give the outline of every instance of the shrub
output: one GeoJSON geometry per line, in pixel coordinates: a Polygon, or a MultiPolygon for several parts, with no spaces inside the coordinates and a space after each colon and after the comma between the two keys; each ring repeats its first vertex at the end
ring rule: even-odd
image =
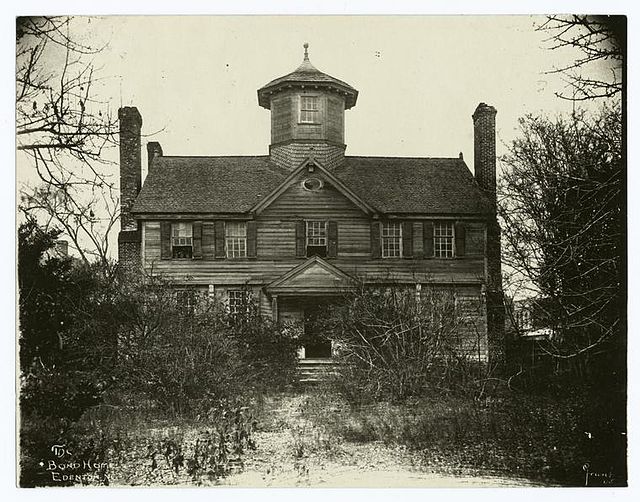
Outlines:
{"type": "Polygon", "coordinates": [[[251,395],[257,390],[275,389],[291,381],[296,368],[296,342],[285,334],[278,325],[261,317],[250,308],[244,316],[229,315],[222,304],[193,292],[187,305],[178,303],[174,289],[160,278],[146,277],[125,291],[129,319],[123,326],[119,339],[119,373],[122,387],[130,391],[140,391],[175,414],[201,414],[206,412],[220,400],[251,395]]]}
{"type": "Polygon", "coordinates": [[[295,382],[298,369],[297,350],[299,343],[291,333],[281,325],[261,316],[254,310],[249,310],[248,315],[233,319],[228,324],[228,336],[236,342],[239,348],[241,360],[245,368],[245,376],[250,379],[254,389],[266,392],[288,388],[295,382]]]}
{"type": "Polygon", "coordinates": [[[484,368],[480,365],[471,361],[461,347],[461,333],[467,320],[456,312],[453,291],[423,289],[419,299],[413,289],[397,287],[368,287],[345,299],[344,305],[335,306],[328,313],[330,328],[337,340],[339,346],[338,357],[341,363],[336,384],[344,395],[355,401],[365,398],[401,401],[414,396],[467,392],[484,368]]]}

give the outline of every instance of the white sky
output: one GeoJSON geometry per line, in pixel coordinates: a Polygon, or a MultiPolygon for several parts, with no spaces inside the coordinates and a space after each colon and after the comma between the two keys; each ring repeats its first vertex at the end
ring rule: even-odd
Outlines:
{"type": "Polygon", "coordinates": [[[513,139],[518,117],[528,112],[568,110],[571,105],[556,98],[553,93],[563,88],[558,76],[543,73],[575,56],[572,51],[552,52],[543,48],[543,34],[533,30],[533,23],[542,19],[527,16],[373,17],[324,17],[111,17],[78,21],[78,27],[87,41],[110,43],[106,50],[95,58],[108,80],[100,91],[115,110],[120,104],[137,106],[143,117],[143,133],[160,142],[166,155],[236,155],[267,154],[270,140],[270,113],[257,105],[256,90],[269,81],[294,70],[302,60],[304,41],[310,42],[310,61],[320,70],[349,83],[361,91],[356,107],[346,112],[347,155],[430,156],[457,156],[461,150],[471,169],[473,156],[472,113],[481,100],[497,107],[498,153],[505,151],[500,143],[513,139]]]}
{"type": "MultiPolygon", "coordinates": [[[[429,156],[456,157],[460,151],[473,170],[472,112],[481,100],[497,107],[498,154],[505,153],[505,145],[515,137],[518,117],[528,113],[567,111],[572,105],[553,96],[564,87],[559,76],[544,73],[575,58],[574,51],[550,51],[544,47],[545,34],[534,31],[534,24],[544,18],[528,16],[310,16],[229,16],[207,17],[115,16],[98,18],[77,17],[73,27],[75,37],[94,46],[108,46],[93,59],[103,81],[93,87],[98,99],[108,101],[114,114],[120,105],[137,106],[143,117],[143,145],[150,140],[161,142],[165,155],[266,155],[270,139],[270,113],[257,105],[256,90],[269,81],[294,70],[302,62],[304,41],[310,42],[310,61],[320,70],[345,81],[360,91],[357,106],[346,112],[345,138],[348,155],[429,156]]],[[[18,178],[29,177],[29,166],[19,163],[18,178]]],[[[116,150],[106,155],[117,160],[116,150]]],[[[143,146],[143,162],[146,166],[146,150],[143,146]]]]}

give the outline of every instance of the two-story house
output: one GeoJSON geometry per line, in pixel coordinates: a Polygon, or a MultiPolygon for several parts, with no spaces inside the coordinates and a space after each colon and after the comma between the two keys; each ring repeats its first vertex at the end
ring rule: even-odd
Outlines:
{"type": "MultiPolygon", "coordinates": [[[[474,318],[474,331],[469,333],[468,350],[482,358],[501,353],[503,330],[499,235],[496,213],[495,109],[481,102],[473,114],[475,178],[461,156],[453,158],[366,157],[345,155],[345,112],[356,105],[359,92],[348,84],[316,69],[309,61],[306,43],[303,63],[293,72],[268,83],[257,91],[258,105],[271,112],[271,142],[267,156],[167,156],[157,142],[148,142],[148,176],[141,183],[141,115],[135,107],[120,108],[121,224],[119,259],[127,269],[143,268],[166,276],[177,285],[185,284],[225,300],[232,312],[239,310],[249,295],[262,314],[280,321],[308,319],[326,299],[339,298],[355,279],[367,283],[400,283],[419,291],[424,287],[454,288],[457,302],[474,318]]],[[[304,357],[331,357],[331,348],[322,342],[302,350],[304,357]]]]}

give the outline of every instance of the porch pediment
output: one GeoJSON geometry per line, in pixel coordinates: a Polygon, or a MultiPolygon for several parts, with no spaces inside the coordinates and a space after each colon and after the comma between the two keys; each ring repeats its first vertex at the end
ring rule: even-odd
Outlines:
{"type": "Polygon", "coordinates": [[[267,293],[276,295],[283,294],[337,294],[343,291],[353,288],[353,278],[336,267],[319,257],[312,257],[307,260],[298,266],[293,268],[265,287],[267,293]]]}

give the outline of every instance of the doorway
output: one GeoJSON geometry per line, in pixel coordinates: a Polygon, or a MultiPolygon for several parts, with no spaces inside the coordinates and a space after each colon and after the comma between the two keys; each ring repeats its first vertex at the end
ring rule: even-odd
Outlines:
{"type": "Polygon", "coordinates": [[[330,303],[328,299],[314,298],[304,302],[303,308],[304,314],[304,340],[305,358],[309,359],[332,358],[332,345],[327,328],[326,315],[327,309],[330,303]]]}

